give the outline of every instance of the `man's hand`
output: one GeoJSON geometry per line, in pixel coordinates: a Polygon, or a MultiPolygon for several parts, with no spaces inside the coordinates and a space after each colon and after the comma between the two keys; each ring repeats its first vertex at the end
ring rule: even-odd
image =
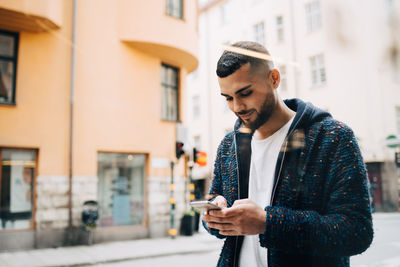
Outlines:
{"type": "Polygon", "coordinates": [[[222,209],[227,207],[227,203],[226,199],[222,196],[218,195],[220,196],[218,196],[211,202],[214,204],[222,208],[222,209]]]}
{"type": "Polygon", "coordinates": [[[265,230],[266,222],[266,212],[254,202],[248,199],[243,199],[241,200],[236,200],[231,208],[224,208],[221,210],[212,210],[202,216],[202,220],[205,221],[209,228],[217,229],[221,235],[229,236],[263,234],[265,230]]]}

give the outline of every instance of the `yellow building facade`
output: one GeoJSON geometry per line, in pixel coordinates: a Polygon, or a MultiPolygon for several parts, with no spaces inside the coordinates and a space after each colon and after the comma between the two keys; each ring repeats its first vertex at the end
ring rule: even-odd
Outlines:
{"type": "MultiPolygon", "coordinates": [[[[175,161],[175,143],[177,139],[177,124],[184,122],[185,76],[197,68],[197,1],[154,0],[150,1],[128,0],[109,1],[105,0],[0,0],[0,183],[0,238],[7,242],[1,242],[0,250],[63,245],[67,243],[78,243],[84,201],[93,200],[98,201],[99,217],[94,236],[94,242],[162,236],[167,235],[170,225],[170,161],[175,161]]],[[[184,162],[180,160],[175,169],[176,219],[185,210],[184,182],[184,162]]]]}

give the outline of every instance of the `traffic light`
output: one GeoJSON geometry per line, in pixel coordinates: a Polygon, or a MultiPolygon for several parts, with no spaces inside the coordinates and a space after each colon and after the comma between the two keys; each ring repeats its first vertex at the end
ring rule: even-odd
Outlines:
{"type": "Polygon", "coordinates": [[[207,165],[207,153],[202,151],[199,151],[195,148],[193,148],[193,162],[198,164],[199,166],[203,166],[202,167],[207,165]]]}
{"type": "Polygon", "coordinates": [[[400,152],[395,152],[395,160],[396,166],[400,168],[400,152]]]}
{"type": "Polygon", "coordinates": [[[196,148],[194,146],[193,151],[193,162],[196,163],[197,159],[197,152],[198,152],[196,148]]]}
{"type": "Polygon", "coordinates": [[[183,149],[184,143],[180,142],[176,142],[176,158],[178,159],[185,153],[183,149]]]}

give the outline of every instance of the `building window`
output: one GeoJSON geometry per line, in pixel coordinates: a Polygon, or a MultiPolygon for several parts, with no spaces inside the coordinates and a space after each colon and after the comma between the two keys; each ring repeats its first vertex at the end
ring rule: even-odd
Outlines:
{"type": "Polygon", "coordinates": [[[178,89],[179,73],[178,69],[168,65],[162,63],[161,74],[162,96],[162,111],[161,118],[164,120],[174,121],[178,121],[178,114],[179,110],[178,105],[178,89]]]}
{"type": "Polygon", "coordinates": [[[283,20],[283,16],[277,16],[276,19],[277,38],[278,43],[279,42],[283,42],[284,40],[284,29],[283,20]]]}
{"type": "Polygon", "coordinates": [[[228,11],[229,5],[228,7],[229,2],[226,2],[222,4],[219,9],[220,15],[220,24],[222,25],[226,24],[228,20],[228,17],[229,13],[228,15],[229,9],[228,11]]]}
{"type": "Polygon", "coordinates": [[[183,18],[183,0],[166,0],[166,14],[172,16],[176,18],[181,19],[183,18]]]}
{"type": "Polygon", "coordinates": [[[200,97],[198,96],[194,96],[192,100],[193,110],[193,119],[198,119],[200,116],[201,111],[200,108],[200,97]]]}
{"type": "Polygon", "coordinates": [[[313,86],[315,86],[323,84],[326,82],[326,73],[324,61],[324,58],[322,54],[311,57],[310,58],[311,80],[312,87],[313,86]]]}
{"type": "Polygon", "coordinates": [[[397,134],[400,135],[400,106],[396,107],[396,122],[397,134]]]}
{"type": "Polygon", "coordinates": [[[0,104],[15,104],[15,92],[16,70],[17,59],[18,37],[18,33],[15,33],[0,31],[0,104]]]}
{"type": "Polygon", "coordinates": [[[280,89],[283,91],[287,91],[288,87],[287,89],[287,77],[286,66],[281,66],[279,67],[280,75],[280,89]]]}
{"type": "Polygon", "coordinates": [[[14,149],[0,149],[0,168],[1,172],[0,179],[0,206],[1,230],[12,229],[25,229],[32,228],[33,224],[32,220],[34,197],[34,186],[37,152],[36,150],[14,149]]]}
{"type": "Polygon", "coordinates": [[[260,22],[253,26],[254,38],[255,42],[256,42],[262,45],[265,45],[265,41],[264,26],[264,22],[260,22]]]}
{"type": "Polygon", "coordinates": [[[133,225],[143,225],[146,216],[145,199],[145,168],[146,156],[142,154],[98,153],[98,176],[99,180],[98,185],[99,215],[99,225],[103,227],[133,225]]]}
{"type": "Polygon", "coordinates": [[[321,14],[320,5],[319,1],[314,1],[309,3],[305,5],[306,18],[307,28],[308,32],[312,32],[320,28],[321,26],[321,14]]]}

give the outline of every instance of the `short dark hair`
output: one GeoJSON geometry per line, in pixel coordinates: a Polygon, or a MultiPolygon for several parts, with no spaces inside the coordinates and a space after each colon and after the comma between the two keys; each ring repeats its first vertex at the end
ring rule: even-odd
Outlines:
{"type": "MultiPolygon", "coordinates": [[[[264,68],[266,72],[273,68],[273,64],[272,60],[267,60],[256,57],[251,56],[237,53],[227,50],[225,50],[218,61],[217,66],[216,72],[219,78],[223,78],[229,76],[237,70],[243,65],[249,62],[251,69],[260,69],[264,68]]],[[[247,41],[241,41],[235,43],[230,46],[244,49],[256,52],[270,56],[270,54],[266,48],[260,44],[255,42],[247,41]]]]}

